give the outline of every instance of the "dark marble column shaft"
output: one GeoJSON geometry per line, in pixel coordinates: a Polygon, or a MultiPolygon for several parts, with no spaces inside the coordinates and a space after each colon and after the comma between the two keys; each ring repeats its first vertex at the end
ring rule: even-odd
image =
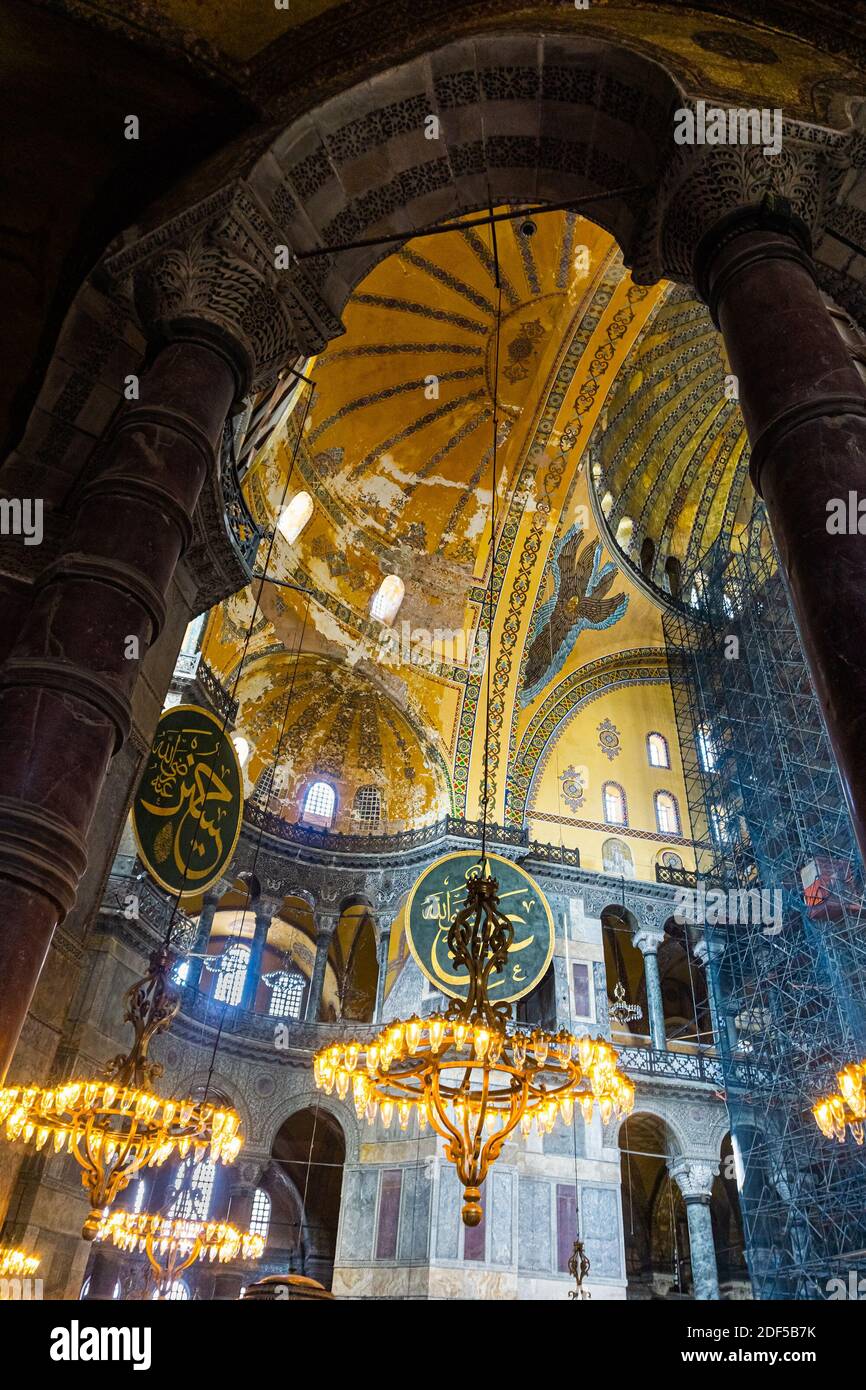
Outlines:
{"type": "Polygon", "coordinates": [[[141,383],[140,399],[119,411],[76,498],[76,511],[64,549],[39,578],[27,620],[0,672],[0,1077],[5,1075],[57,922],[70,909],[86,862],[86,837],[111,757],[122,745],[130,729],[132,696],[142,659],[163,625],[167,592],[178,562],[192,537],[192,516],[208,470],[214,467],[224,422],[238,386],[237,376],[219,345],[198,340],[172,343],[161,351],[141,383]]]}
{"type": "Polygon", "coordinates": [[[216,894],[206,894],[198,920],[198,928],[192,948],[185,984],[188,989],[196,991],[200,989],[203,958],[207,951],[214,919],[220,899],[216,894]]]}
{"type": "Polygon", "coordinates": [[[262,962],[272,917],[270,908],[256,907],[255,912],[255,923],[253,936],[251,942],[241,1001],[241,1008],[248,1011],[254,1011],[262,970],[262,962]]]}
{"type": "Polygon", "coordinates": [[[754,486],[764,500],[786,580],[805,655],[824,716],[861,852],[866,856],[866,534],[829,534],[827,505],[835,499],[866,498],[866,388],[823,300],[815,280],[807,231],[781,199],[767,199],[761,208],[744,209],[725,218],[699,245],[695,264],[695,281],[723,335],[751,445],[751,473],[754,486]]]}

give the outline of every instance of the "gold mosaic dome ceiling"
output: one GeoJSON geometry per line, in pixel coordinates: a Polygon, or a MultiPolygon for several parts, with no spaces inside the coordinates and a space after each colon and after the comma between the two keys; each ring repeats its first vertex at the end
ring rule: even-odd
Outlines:
{"type": "Polygon", "coordinates": [[[750,523],[756,500],[748,477],[749,447],[736,396],[736,384],[724,355],[722,341],[705,308],[683,287],[672,287],[632,350],[627,366],[614,383],[591,443],[592,476],[600,520],[621,561],[663,593],[679,593],[679,581],[695,571],[704,555],[721,535],[727,545],[750,523]]]}
{"type": "MultiPolygon", "coordinates": [[[[256,521],[275,532],[271,559],[241,681],[239,727],[254,749],[248,772],[248,792],[274,755],[296,651],[301,651],[277,782],[280,815],[299,818],[298,790],[317,772],[342,781],[339,803],[348,816],[358,786],[380,786],[387,820],[394,825],[435,818],[449,809],[474,816],[483,793],[484,659],[489,638],[496,654],[490,761],[494,818],[506,819],[508,798],[518,804],[544,750],[562,682],[605,680],[598,667],[663,643],[660,625],[623,587],[630,580],[656,603],[664,602],[669,558],[686,570],[720,534],[744,525],[755,503],[747,480],[747,448],[738,403],[726,393],[727,364],[705,309],[679,286],[634,287],[612,236],[574,213],[551,212],[526,229],[517,217],[498,223],[497,242],[501,284],[493,630],[489,636],[494,378],[499,298],[489,228],[469,228],[415,241],[381,261],[361,283],[345,309],[345,334],[307,368],[315,390],[304,390],[245,475],[244,490],[256,521]],[[400,608],[383,621],[374,600],[387,577],[398,576],[404,588],[400,608]],[[304,523],[296,533],[278,524],[303,500],[304,523]],[[562,590],[555,634],[547,619],[557,594],[562,590]],[[581,566],[562,577],[573,549],[581,566]],[[582,591],[568,608],[574,582],[582,591]]],[[[206,658],[225,679],[237,666],[254,607],[249,591],[224,602],[209,629],[206,658]]]]}
{"type": "Polygon", "coordinates": [[[379,792],[380,818],[377,828],[394,832],[439,819],[450,811],[449,777],[442,752],[389,698],[362,675],[325,657],[274,651],[252,660],[245,668],[237,689],[240,711],[236,730],[251,746],[245,770],[247,793],[256,793],[262,806],[292,822],[301,819],[305,789],[318,778],[327,781],[336,790],[339,813],[334,828],[351,832],[361,787],[374,788],[379,792]]]}

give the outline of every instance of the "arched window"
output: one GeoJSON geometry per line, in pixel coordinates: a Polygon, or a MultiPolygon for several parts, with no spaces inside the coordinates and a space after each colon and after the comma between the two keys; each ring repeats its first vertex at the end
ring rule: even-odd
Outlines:
{"type": "Polygon", "coordinates": [[[248,947],[240,943],[234,942],[226,948],[221,957],[220,966],[213,993],[215,999],[235,1007],[240,1003],[249,961],[250,952],[248,947]]]}
{"type": "Polygon", "coordinates": [[[250,751],[250,743],[241,733],[232,733],[231,740],[235,748],[238,760],[241,767],[245,766],[249,757],[250,751]]]}
{"type": "Polygon", "coordinates": [[[610,824],[627,825],[627,812],[625,792],[619,784],[614,782],[606,782],[603,786],[602,793],[604,820],[610,824]]]}
{"type": "Polygon", "coordinates": [[[614,502],[613,496],[611,492],[607,491],[602,498],[600,504],[602,512],[605,517],[609,516],[613,508],[614,502]]]}
{"type": "Polygon", "coordinates": [[[192,655],[197,652],[202,631],[208,613],[202,613],[187,625],[181,649],[182,654],[192,655]]]}
{"type": "Polygon", "coordinates": [[[641,571],[646,577],[650,577],[653,570],[655,558],[655,544],[651,537],[645,537],[641,544],[640,555],[640,565],[641,571]]]}
{"type": "Polygon", "coordinates": [[[289,544],[294,544],[313,514],[313,499],[307,491],[299,491],[282,511],[277,526],[280,533],[289,544]]]}
{"type": "Polygon", "coordinates": [[[402,603],[405,591],[402,579],[398,575],[392,574],[384,578],[372,600],[370,610],[371,616],[385,624],[390,624],[396,616],[402,603]]]}
{"type": "Polygon", "coordinates": [[[662,834],[680,834],[679,812],[676,799],[671,793],[664,791],[657,791],[654,796],[657,829],[662,834]]]}
{"type": "Polygon", "coordinates": [[[667,740],[659,733],[654,732],[647,735],[647,745],[648,757],[650,766],[661,768],[670,768],[669,750],[667,740]]]}
{"type": "MultiPolygon", "coordinates": [[[[87,1297],[91,1283],[92,1276],[88,1275],[80,1289],[79,1299],[83,1301],[87,1297]]],[[[112,1300],[119,1300],[122,1292],[120,1279],[118,1279],[115,1284],[112,1296],[112,1300]]]]}
{"type": "Polygon", "coordinates": [[[353,805],[355,818],[366,825],[378,827],[381,819],[381,798],[379,788],[373,785],[359,786],[355,794],[353,805]]]}
{"type": "Polygon", "coordinates": [[[263,807],[267,807],[268,800],[275,795],[274,781],[275,775],[274,765],[270,765],[262,771],[256,781],[252,798],[263,807]]]}
{"type": "Polygon", "coordinates": [[[628,553],[630,549],[633,537],[634,525],[632,518],[625,514],[619,521],[615,535],[616,542],[619,547],[624,553],[628,553]]]}
{"type": "Polygon", "coordinates": [[[673,870],[681,870],[684,868],[682,857],[679,853],[671,850],[661,850],[657,857],[657,863],[662,867],[673,870]]]}
{"type": "Polygon", "coordinates": [[[689,603],[692,608],[696,609],[700,608],[705,591],[705,578],[702,572],[698,571],[695,575],[690,592],[689,599],[689,603]]]}
{"type": "Polygon", "coordinates": [[[324,826],[330,826],[334,816],[336,800],[334,789],[330,784],[324,781],[316,781],[309,786],[304,801],[303,819],[313,824],[324,826]]]}
{"type": "Polygon", "coordinates": [[[171,971],[171,978],[176,985],[186,985],[188,977],[190,964],[189,959],[177,961],[171,971]]]}
{"type": "Polygon", "coordinates": [[[264,983],[270,987],[271,993],[268,1013],[272,1016],[285,1018],[300,1019],[307,978],[299,971],[273,971],[263,977],[264,983]]]}
{"type": "Polygon", "coordinates": [[[623,877],[634,878],[634,866],[632,854],[628,846],[622,841],[618,839],[607,839],[602,846],[603,871],[623,877]]]}
{"type": "Polygon", "coordinates": [[[701,769],[706,772],[712,771],[716,769],[718,761],[716,744],[709,724],[703,723],[698,727],[696,740],[701,769]]]}
{"type": "Polygon", "coordinates": [[[682,588],[682,576],[680,560],[674,556],[668,556],[664,565],[665,585],[668,593],[675,598],[680,596],[682,588]]]}
{"type": "Polygon", "coordinates": [[[188,1158],[177,1169],[173,1191],[176,1195],[168,1213],[170,1217],[185,1220],[207,1220],[212,1200],[216,1170],[215,1163],[205,1160],[193,1165],[188,1158]]]}
{"type": "Polygon", "coordinates": [[[730,823],[728,815],[725,809],[717,804],[711,804],[710,809],[710,823],[712,831],[717,841],[724,845],[728,843],[730,836],[730,823]]]}
{"type": "MultiPolygon", "coordinates": [[[[187,1301],[191,1300],[191,1295],[188,1284],[182,1279],[178,1279],[173,1281],[162,1295],[163,1300],[172,1301],[187,1301]]],[[[160,1291],[157,1287],[152,1294],[152,1300],[156,1300],[160,1298],[160,1291]]]]}
{"type": "Polygon", "coordinates": [[[249,1228],[251,1232],[261,1235],[264,1241],[267,1242],[271,1216],[271,1202],[267,1193],[259,1187],[255,1192],[252,1203],[250,1223],[249,1228]]]}

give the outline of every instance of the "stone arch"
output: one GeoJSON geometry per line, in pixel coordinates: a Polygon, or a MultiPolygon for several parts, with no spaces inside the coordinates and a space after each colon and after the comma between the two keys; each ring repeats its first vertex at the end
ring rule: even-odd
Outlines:
{"type": "Polygon", "coordinates": [[[262,1123],[259,1147],[271,1152],[277,1135],[285,1122],[301,1111],[319,1109],[326,1112],[341,1127],[346,1147],[346,1163],[358,1162],[360,1153],[361,1137],[360,1127],[350,1107],[342,1104],[339,1099],[314,1089],[296,1092],[288,1100],[282,1096],[262,1123]]]}

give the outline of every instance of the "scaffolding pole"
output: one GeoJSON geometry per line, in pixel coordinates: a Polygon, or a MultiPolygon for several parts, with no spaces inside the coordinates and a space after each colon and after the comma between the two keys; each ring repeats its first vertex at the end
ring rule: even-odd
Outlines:
{"type": "Polygon", "coordinates": [[[866,1153],[850,1136],[842,1145],[821,1136],[810,1110],[818,1095],[837,1090],[835,1072],[850,1061],[866,1058],[866,913],[863,872],[840,782],[806,666],[780,569],[765,526],[754,526],[742,543],[722,535],[682,587],[690,601],[665,614],[665,639],[694,840],[699,841],[695,887],[719,883],[724,899],[707,900],[709,967],[720,1022],[718,1043],[725,1075],[750,1277],[756,1299],[820,1299],[837,1297],[866,1273],[866,1153]]]}

